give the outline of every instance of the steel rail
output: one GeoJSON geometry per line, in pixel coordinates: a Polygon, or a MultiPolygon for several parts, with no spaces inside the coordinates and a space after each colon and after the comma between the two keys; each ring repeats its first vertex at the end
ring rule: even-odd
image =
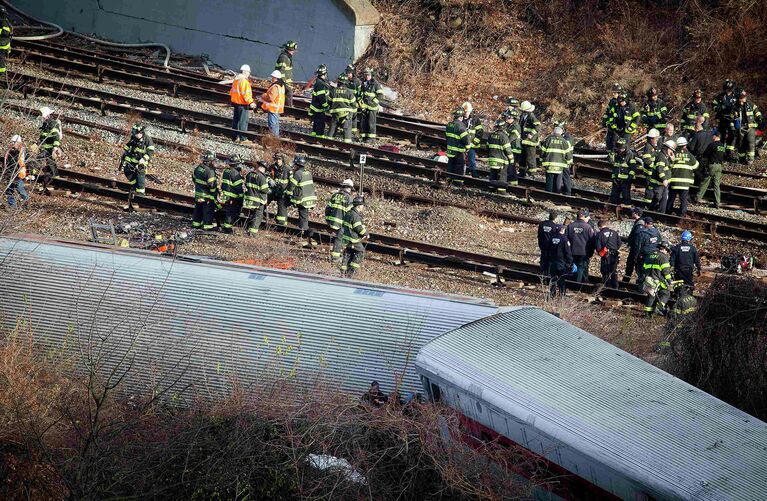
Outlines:
{"type": "MultiPolygon", "coordinates": [[[[81,73],[95,76],[99,82],[108,80],[147,85],[166,92],[173,97],[202,97],[213,102],[229,104],[229,89],[218,82],[197,76],[183,75],[183,79],[178,79],[179,75],[170,74],[162,68],[156,68],[138,63],[118,60],[77,51],[70,48],[62,48],[51,45],[28,43],[26,47],[20,47],[21,61],[35,61],[42,62],[49,66],[70,69],[81,73]]],[[[379,116],[377,129],[380,134],[394,138],[407,140],[415,145],[444,146],[445,140],[441,130],[430,126],[423,126],[407,120],[394,118],[388,115],[379,116]]],[[[285,115],[300,119],[311,119],[308,115],[309,101],[294,98],[294,106],[285,106],[285,115]]],[[[256,86],[252,89],[256,92],[263,92],[267,89],[256,86]]]]}
{"type": "MultiPolygon", "coordinates": [[[[518,280],[526,283],[539,285],[544,282],[537,265],[445,247],[379,234],[370,233],[370,237],[366,244],[367,251],[397,257],[400,262],[410,261],[479,273],[489,273],[506,280],[518,280]]],[[[53,184],[74,192],[86,192],[121,200],[128,200],[130,183],[110,179],[84,173],[60,169],[59,176],[53,180],[53,184]]],[[[134,194],[133,201],[140,206],[188,214],[193,211],[194,196],[149,187],[145,195],[134,194]]],[[[642,301],[645,295],[633,290],[603,288],[600,278],[591,276],[588,284],[568,282],[571,290],[588,293],[599,293],[602,297],[642,301]]],[[[325,224],[310,220],[310,226],[324,242],[330,242],[332,237],[325,224]]],[[[298,233],[297,218],[291,216],[289,220],[294,226],[289,229],[294,233],[298,233]]]]}
{"type": "MultiPolygon", "coordinates": [[[[231,137],[228,118],[216,115],[187,110],[169,105],[151,102],[46,79],[9,72],[9,77],[14,86],[20,87],[26,97],[31,91],[60,99],[70,100],[105,111],[110,110],[123,113],[138,112],[148,118],[178,124],[183,132],[193,129],[231,137]]],[[[326,139],[322,139],[296,132],[287,132],[279,139],[302,153],[353,163],[359,153],[368,154],[368,165],[386,170],[423,177],[435,182],[442,180],[463,180],[466,186],[494,190],[492,182],[486,179],[452,174],[441,170],[442,165],[429,159],[326,139]]],[[[678,227],[695,226],[711,234],[718,234],[762,241],[767,241],[767,225],[735,218],[692,211],[684,218],[674,215],[645,211],[660,222],[678,227]]],[[[526,199],[546,200],[575,207],[614,212],[617,216],[628,213],[628,209],[610,203],[608,194],[582,189],[573,189],[573,197],[546,192],[542,180],[522,179],[525,186],[507,187],[510,193],[526,199]]],[[[260,126],[261,133],[247,131],[245,135],[257,140],[266,133],[266,127],[260,126]]]]}

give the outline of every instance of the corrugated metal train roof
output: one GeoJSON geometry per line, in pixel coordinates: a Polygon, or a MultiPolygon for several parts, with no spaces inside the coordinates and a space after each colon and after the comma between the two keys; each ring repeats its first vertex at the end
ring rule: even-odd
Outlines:
{"type": "Polygon", "coordinates": [[[446,379],[508,412],[515,408],[524,409],[522,419],[531,422],[548,433],[635,478],[655,484],[658,498],[757,500],[767,499],[767,424],[584,331],[537,308],[519,306],[471,323],[439,337],[426,345],[418,355],[417,366],[446,379]]]}
{"type": "Polygon", "coordinates": [[[186,262],[143,251],[124,250],[89,244],[22,238],[0,238],[0,314],[10,327],[20,318],[30,320],[34,337],[52,348],[65,347],[76,352],[80,347],[96,344],[105,366],[112,366],[128,351],[138,369],[130,378],[133,387],[148,386],[150,380],[166,381],[182,375],[181,384],[193,383],[199,390],[219,394],[229,388],[233,378],[246,385],[278,375],[291,376],[302,382],[318,381],[352,392],[364,392],[372,379],[379,379],[385,392],[394,388],[396,374],[403,374],[402,391],[413,391],[421,388],[412,366],[416,353],[424,343],[445,332],[497,311],[497,306],[483,300],[408,290],[294,272],[212,261],[186,262]]]}

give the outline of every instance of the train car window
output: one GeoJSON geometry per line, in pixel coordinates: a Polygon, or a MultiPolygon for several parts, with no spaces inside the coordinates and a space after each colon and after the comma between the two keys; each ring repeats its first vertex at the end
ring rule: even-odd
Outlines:
{"type": "Polygon", "coordinates": [[[440,402],[442,398],[440,387],[437,384],[431,383],[430,388],[431,386],[431,393],[433,402],[436,403],[440,402]]]}
{"type": "Polygon", "coordinates": [[[476,401],[476,407],[478,412],[481,413],[482,413],[482,406],[480,402],[478,401],[476,401]]]}

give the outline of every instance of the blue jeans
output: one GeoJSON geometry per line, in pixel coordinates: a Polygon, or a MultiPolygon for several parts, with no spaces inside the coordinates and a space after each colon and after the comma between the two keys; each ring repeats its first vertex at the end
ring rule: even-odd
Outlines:
{"type": "Polygon", "coordinates": [[[270,112],[268,112],[267,116],[267,120],[268,126],[274,136],[279,137],[280,133],[279,124],[279,114],[270,112]]]}
{"type": "Polygon", "coordinates": [[[22,203],[26,201],[29,197],[25,189],[24,181],[22,179],[18,179],[11,184],[6,191],[6,194],[8,198],[8,204],[11,208],[16,206],[16,199],[13,193],[17,192],[22,203]]]}
{"type": "Polygon", "coordinates": [[[467,151],[467,168],[471,173],[473,177],[477,177],[476,149],[472,148],[467,151]]]}

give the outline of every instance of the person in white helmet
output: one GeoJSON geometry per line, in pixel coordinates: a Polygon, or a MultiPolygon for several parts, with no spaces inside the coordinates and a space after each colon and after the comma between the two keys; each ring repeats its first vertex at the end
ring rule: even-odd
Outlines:
{"type": "Polygon", "coordinates": [[[274,70],[271,74],[271,83],[267,90],[259,99],[262,108],[267,114],[267,120],[268,126],[274,136],[279,137],[279,117],[284,111],[285,101],[286,97],[285,84],[282,78],[282,73],[278,70],[274,70]]]}
{"type": "MultiPolygon", "coordinates": [[[[22,139],[18,134],[11,137],[11,143],[4,156],[3,163],[2,174],[0,177],[7,199],[9,207],[16,207],[17,203],[16,198],[16,194],[23,204],[29,197],[25,189],[24,181],[27,177],[26,160],[26,151],[22,139]]],[[[29,176],[31,181],[35,178],[29,176]]]]}
{"type": "Polygon", "coordinates": [[[249,78],[251,71],[249,65],[243,64],[240,69],[240,73],[236,75],[230,91],[230,98],[233,109],[232,129],[234,130],[234,142],[246,141],[247,137],[239,133],[239,131],[248,131],[249,108],[250,109],[255,107],[252,92],[252,87],[250,83],[249,78]]]}
{"type": "Polygon", "coordinates": [[[677,212],[678,216],[685,217],[687,211],[689,191],[694,182],[695,174],[695,170],[699,167],[699,163],[687,148],[688,140],[683,136],[678,138],[676,145],[677,145],[669,179],[669,194],[667,204],[665,209],[665,213],[670,213],[674,212],[674,203],[677,196],[680,198],[680,206],[677,212]]]}
{"type": "Polygon", "coordinates": [[[338,261],[342,258],[343,244],[343,222],[346,215],[352,207],[352,191],[354,187],[354,183],[351,179],[347,179],[342,182],[341,188],[332,194],[325,210],[325,219],[330,229],[335,235],[330,255],[333,261],[338,261]]]}
{"type": "Polygon", "coordinates": [[[642,180],[645,186],[645,190],[643,200],[646,203],[651,203],[653,195],[653,186],[650,182],[653,172],[653,166],[659,147],[660,131],[652,127],[647,133],[646,138],[646,143],[642,152],[641,159],[642,165],[640,170],[642,175],[636,177],[642,180]]]}
{"type": "Polygon", "coordinates": [[[61,155],[61,142],[63,138],[61,121],[53,117],[54,111],[48,107],[42,107],[40,111],[43,122],[40,128],[39,141],[39,148],[40,152],[37,161],[37,168],[33,170],[33,175],[39,176],[43,186],[44,194],[50,194],[48,187],[53,177],[58,176],[58,170],[56,161],[61,155]]]}
{"type": "Polygon", "coordinates": [[[540,122],[534,114],[535,106],[528,101],[523,101],[520,106],[521,114],[519,120],[521,135],[522,152],[520,158],[519,177],[524,177],[529,174],[533,174],[538,172],[537,159],[537,149],[540,143],[539,136],[539,132],[540,122]]]}

